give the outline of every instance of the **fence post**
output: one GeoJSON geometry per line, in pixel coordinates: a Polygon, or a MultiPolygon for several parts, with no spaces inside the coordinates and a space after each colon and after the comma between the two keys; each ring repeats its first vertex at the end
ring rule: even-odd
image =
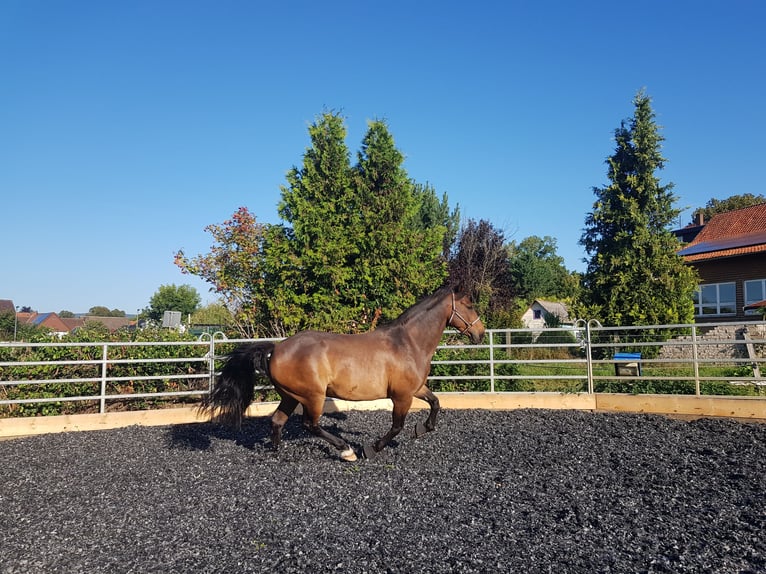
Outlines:
{"type": "Polygon", "coordinates": [[[692,324],[692,350],[694,371],[695,385],[695,392],[696,396],[701,396],[701,391],[700,384],[698,347],[696,331],[696,325],[692,324]]]}
{"type": "Polygon", "coordinates": [[[211,393],[213,389],[215,380],[215,344],[216,340],[214,336],[211,336],[210,341],[210,346],[208,354],[209,366],[208,364],[209,374],[209,387],[208,392],[211,393]]]}
{"type": "Polygon", "coordinates": [[[493,393],[495,392],[495,380],[494,357],[494,344],[493,331],[489,329],[489,350],[490,372],[490,392],[493,393]]]}
{"type": "Polygon", "coordinates": [[[588,394],[594,394],[593,365],[592,359],[591,338],[591,322],[587,321],[585,324],[586,337],[585,341],[586,357],[587,387],[588,394]]]}
{"type": "Polygon", "coordinates": [[[746,342],[746,347],[748,355],[749,360],[752,361],[753,374],[754,378],[759,379],[761,378],[760,368],[758,363],[754,345],[749,335],[749,329],[746,325],[743,330],[743,337],[746,342]]]}
{"type": "Polygon", "coordinates": [[[108,366],[107,362],[108,356],[108,345],[104,343],[102,346],[102,361],[101,378],[100,401],[100,407],[99,412],[103,415],[105,412],[105,404],[106,392],[107,374],[108,366]]]}

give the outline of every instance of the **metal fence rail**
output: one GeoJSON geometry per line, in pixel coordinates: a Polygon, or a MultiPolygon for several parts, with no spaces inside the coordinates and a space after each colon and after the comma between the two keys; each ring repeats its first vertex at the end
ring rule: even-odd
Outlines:
{"type": "MultiPolygon", "coordinates": [[[[766,395],[766,380],[761,375],[766,363],[766,323],[722,323],[628,327],[603,327],[594,321],[579,321],[573,327],[540,330],[520,329],[489,329],[482,345],[467,345],[453,332],[446,332],[433,360],[429,384],[435,390],[543,392],[547,391],[592,393],[627,392],[661,392],[677,394],[766,395]],[[615,359],[626,353],[641,357],[633,361],[633,373],[626,375],[616,368],[624,363],[615,359]]],[[[0,416],[43,414],[30,405],[57,405],[58,411],[73,412],[77,408],[93,410],[96,402],[100,413],[119,407],[118,402],[198,400],[211,390],[220,361],[235,345],[251,341],[207,335],[196,341],[72,343],[0,343],[0,416]]],[[[262,384],[257,390],[270,388],[262,384]]]]}
{"type": "Polygon", "coordinates": [[[220,341],[211,339],[206,341],[71,343],[0,343],[0,406],[25,405],[65,402],[91,403],[98,400],[100,413],[106,412],[106,401],[192,397],[198,397],[209,392],[211,375],[214,371],[215,343],[220,341]],[[149,391],[113,392],[110,387],[119,387],[121,383],[128,383],[134,389],[144,383],[153,383],[154,389],[149,391]],[[70,393],[51,396],[49,389],[61,389],[61,385],[68,385],[75,389],[91,389],[90,394],[70,393]],[[91,359],[39,359],[39,355],[50,354],[66,356],[68,351],[74,355],[91,355],[91,359]],[[29,395],[41,393],[48,396],[32,396],[21,398],[9,398],[12,389],[22,389],[29,395]],[[91,370],[91,376],[45,376],[40,373],[81,373],[91,370]],[[155,390],[171,381],[185,390],[155,390]],[[157,354],[167,356],[151,357],[152,349],[157,354]],[[181,356],[177,356],[176,350],[182,350],[181,356]]]}

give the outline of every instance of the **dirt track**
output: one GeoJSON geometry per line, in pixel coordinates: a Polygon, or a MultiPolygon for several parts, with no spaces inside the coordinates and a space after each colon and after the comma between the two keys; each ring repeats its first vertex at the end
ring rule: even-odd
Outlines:
{"type": "MultiPolygon", "coordinates": [[[[325,443],[304,433],[294,416],[288,424],[284,446],[276,456],[267,449],[268,418],[250,419],[239,435],[205,424],[46,435],[0,442],[0,531],[2,535],[1,573],[70,572],[186,572],[489,572],[766,572],[766,425],[722,420],[679,421],[657,416],[530,410],[499,412],[445,411],[438,431],[416,441],[403,436],[377,460],[343,463],[325,443]]],[[[359,447],[389,426],[388,412],[348,412],[324,417],[323,422],[359,447]]],[[[407,427],[426,414],[411,413],[407,427]]]]}

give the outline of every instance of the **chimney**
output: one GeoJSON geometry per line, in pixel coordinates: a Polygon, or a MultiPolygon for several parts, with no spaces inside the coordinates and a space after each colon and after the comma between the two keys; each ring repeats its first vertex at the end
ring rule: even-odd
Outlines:
{"type": "Polygon", "coordinates": [[[704,214],[702,211],[699,211],[695,212],[693,221],[695,226],[703,226],[704,224],[704,214]]]}

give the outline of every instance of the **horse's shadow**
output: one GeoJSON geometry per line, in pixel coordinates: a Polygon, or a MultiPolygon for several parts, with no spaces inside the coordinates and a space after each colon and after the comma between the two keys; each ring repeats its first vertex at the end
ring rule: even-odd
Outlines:
{"type": "MultiPolygon", "coordinates": [[[[237,445],[249,450],[270,448],[271,438],[271,417],[250,417],[243,420],[241,428],[236,430],[214,422],[195,423],[174,425],[169,429],[167,439],[170,448],[189,450],[208,450],[214,440],[225,440],[234,441],[237,445]]],[[[291,415],[285,424],[283,431],[282,442],[288,442],[311,436],[309,432],[302,427],[302,417],[298,415],[291,415]]],[[[361,433],[339,427],[336,422],[329,424],[326,420],[323,427],[331,432],[357,436],[361,433]]],[[[348,418],[344,412],[332,412],[323,414],[323,419],[331,419],[335,421],[343,421],[348,418]]]]}

